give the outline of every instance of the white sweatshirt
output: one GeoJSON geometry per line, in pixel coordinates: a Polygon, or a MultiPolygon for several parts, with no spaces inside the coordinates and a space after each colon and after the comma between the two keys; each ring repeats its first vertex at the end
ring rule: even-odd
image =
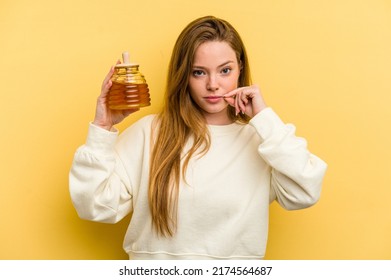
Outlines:
{"type": "Polygon", "coordinates": [[[193,158],[189,164],[185,182],[180,184],[177,233],[171,238],[159,237],[152,228],[151,217],[148,204],[148,190],[151,125],[154,115],[143,117],[119,135],[117,131],[111,132],[90,124],[87,142],[77,150],[70,173],[70,192],[73,203],[80,217],[89,220],[110,223],[116,223],[131,212],[132,216],[124,241],[124,249],[129,255],[130,259],[262,259],[265,253],[268,231],[269,203],[275,200],[283,207],[289,210],[305,208],[311,206],[319,199],[322,182],[327,165],[320,159],[308,151],[306,141],[294,135],[295,127],[289,124],[285,125],[271,108],[266,108],[246,125],[235,123],[223,126],[208,125],[211,135],[211,148],[205,156],[193,158]]]}

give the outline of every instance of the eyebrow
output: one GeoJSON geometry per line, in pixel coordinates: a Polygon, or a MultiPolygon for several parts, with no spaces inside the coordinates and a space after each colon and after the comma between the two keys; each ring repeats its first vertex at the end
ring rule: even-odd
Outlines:
{"type": "MultiPolygon", "coordinates": [[[[230,60],[228,61],[223,63],[216,67],[219,68],[231,63],[234,63],[234,61],[230,60]]],[[[202,69],[206,69],[206,67],[201,66],[193,65],[193,68],[202,69]]]]}

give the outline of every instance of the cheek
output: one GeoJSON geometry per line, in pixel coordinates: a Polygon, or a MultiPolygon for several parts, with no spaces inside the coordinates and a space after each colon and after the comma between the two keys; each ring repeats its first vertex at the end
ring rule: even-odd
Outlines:
{"type": "Polygon", "coordinates": [[[202,88],[202,84],[198,81],[191,79],[190,78],[189,85],[189,89],[190,93],[193,98],[200,94],[200,92],[202,88]]]}
{"type": "Polygon", "coordinates": [[[224,85],[225,89],[230,91],[235,89],[237,88],[239,83],[238,78],[239,80],[239,75],[236,75],[229,78],[230,79],[225,80],[224,85]]]}

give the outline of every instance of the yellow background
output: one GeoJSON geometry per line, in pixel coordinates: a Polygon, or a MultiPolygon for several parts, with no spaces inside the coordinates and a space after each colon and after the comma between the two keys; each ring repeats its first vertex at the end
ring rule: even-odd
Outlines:
{"type": "Polygon", "coordinates": [[[0,181],[0,259],[127,259],[122,249],[122,243],[129,217],[114,226],[79,220],[73,208],[68,191],[68,174],[75,149],[85,141],[88,124],[94,115],[96,97],[99,93],[102,79],[124,50],[130,51],[132,61],[140,62],[140,70],[146,76],[151,92],[153,105],[131,116],[119,126],[120,131],[143,115],[157,112],[161,106],[168,61],[176,38],[185,25],[197,17],[211,14],[229,20],[241,34],[249,53],[254,82],[260,85],[267,103],[276,110],[283,120],[297,125],[297,134],[308,139],[310,150],[325,160],[329,165],[320,202],[310,209],[293,212],[284,211],[277,203],[272,204],[267,259],[391,259],[391,127],[389,123],[391,119],[391,0],[340,0],[318,1],[311,0],[195,1],[172,0],[158,1],[96,1],[2,0],[0,4],[0,94],[1,100],[0,119],[2,123],[0,181]]]}

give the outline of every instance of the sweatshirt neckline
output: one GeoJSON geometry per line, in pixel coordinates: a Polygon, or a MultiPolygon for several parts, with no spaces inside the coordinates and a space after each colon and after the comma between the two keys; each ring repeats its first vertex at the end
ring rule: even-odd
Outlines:
{"type": "Polygon", "coordinates": [[[227,134],[229,133],[238,131],[242,126],[241,124],[237,122],[233,122],[233,123],[226,125],[209,125],[208,123],[207,127],[208,127],[210,132],[214,134],[227,134]]]}

